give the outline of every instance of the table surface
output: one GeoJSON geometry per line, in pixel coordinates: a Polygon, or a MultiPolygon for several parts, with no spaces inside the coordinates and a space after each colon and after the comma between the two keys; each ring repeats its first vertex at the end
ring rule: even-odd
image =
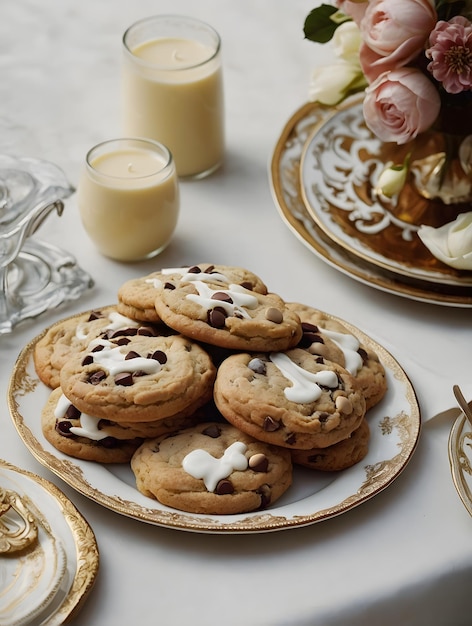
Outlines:
{"type": "MultiPolygon", "coordinates": [[[[282,221],[272,198],[268,172],[271,155],[285,122],[306,100],[311,69],[330,55],[327,49],[304,40],[302,28],[307,13],[319,2],[262,0],[246,3],[223,0],[174,0],[171,12],[198,17],[212,24],[222,36],[225,84],[227,149],[224,167],[206,180],[181,182],[181,214],[175,237],[166,251],[153,261],[125,265],[100,257],[82,229],[74,195],[67,200],[63,217],[49,216],[37,236],[70,251],[95,281],[95,287],[77,300],[21,325],[11,334],[0,337],[1,404],[0,458],[52,480],[72,500],[94,529],[100,552],[100,569],[95,586],[74,622],[77,626],[158,622],[165,624],[345,625],[370,624],[459,625],[469,623],[469,590],[472,573],[472,520],[457,496],[450,474],[447,444],[454,411],[433,419],[439,412],[455,407],[452,386],[457,383],[472,397],[471,310],[417,302],[365,286],[324,263],[295,237],[282,221]],[[381,343],[400,363],[416,388],[424,422],[418,448],[403,473],[385,490],[361,506],[328,521],[281,532],[245,535],[208,535],[156,527],[118,515],[79,494],[37,462],[20,439],[10,418],[6,398],[9,377],[20,350],[45,327],[67,315],[115,301],[119,284],[157,269],[203,261],[249,267],[286,300],[301,301],[347,320],[381,343]]],[[[121,35],[132,22],[152,14],[169,12],[169,6],[157,0],[76,2],[19,0],[3,4],[0,46],[0,153],[48,159],[62,168],[74,186],[86,151],[98,142],[120,136],[120,93],[121,35]]]]}

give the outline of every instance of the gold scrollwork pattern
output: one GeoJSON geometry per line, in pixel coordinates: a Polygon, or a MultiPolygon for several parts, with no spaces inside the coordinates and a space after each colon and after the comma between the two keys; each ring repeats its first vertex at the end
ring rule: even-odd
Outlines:
{"type": "Polygon", "coordinates": [[[9,554],[18,552],[24,550],[36,542],[38,537],[38,531],[36,519],[23,500],[18,493],[0,487],[0,554],[9,554]]]}

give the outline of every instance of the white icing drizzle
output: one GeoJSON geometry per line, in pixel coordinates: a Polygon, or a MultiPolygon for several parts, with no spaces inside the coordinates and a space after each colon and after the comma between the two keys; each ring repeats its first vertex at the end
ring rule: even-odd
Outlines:
{"type": "MultiPolygon", "coordinates": [[[[110,311],[107,317],[110,323],[103,330],[118,330],[124,328],[139,327],[140,323],[125,316],[115,311],[110,311]]],[[[90,330],[89,322],[84,322],[77,325],[76,332],[76,337],[82,340],[86,340],[89,334],[89,328],[90,330]]]]}
{"type": "Polygon", "coordinates": [[[236,310],[244,318],[250,318],[249,314],[242,307],[252,309],[256,307],[258,303],[257,297],[250,291],[239,285],[233,284],[229,285],[229,289],[224,290],[220,289],[212,289],[202,281],[195,281],[194,284],[198,291],[198,294],[187,294],[186,298],[198,304],[207,310],[211,310],[216,306],[223,308],[228,315],[233,315],[236,310]],[[232,303],[217,299],[212,299],[211,296],[216,293],[223,293],[231,297],[232,303]]]}
{"type": "MultiPolygon", "coordinates": [[[[229,279],[221,273],[216,272],[212,273],[198,272],[188,272],[192,268],[189,267],[185,268],[167,268],[160,270],[162,275],[178,274],[182,282],[195,282],[199,280],[205,282],[210,282],[219,281],[225,284],[229,284],[229,279]]],[[[153,285],[154,288],[159,288],[163,282],[157,278],[149,278],[145,280],[145,282],[153,285]]]]}
{"type": "Polygon", "coordinates": [[[336,373],[330,370],[325,370],[315,373],[310,372],[302,368],[295,363],[284,353],[270,353],[270,360],[278,367],[285,377],[292,381],[292,386],[284,388],[284,394],[288,400],[299,403],[307,403],[315,401],[321,396],[322,391],[317,383],[330,388],[337,388],[339,383],[336,373]]]}
{"type": "Polygon", "coordinates": [[[222,479],[227,477],[235,470],[245,470],[248,466],[248,460],[244,454],[248,447],[243,443],[237,441],[230,445],[225,451],[222,457],[217,459],[201,448],[194,450],[185,456],[182,462],[183,469],[189,474],[195,478],[204,480],[204,484],[208,491],[212,492],[216,489],[218,482],[222,479]]]}
{"type": "Polygon", "coordinates": [[[361,368],[363,364],[362,358],[358,352],[360,344],[357,338],[350,334],[336,332],[322,328],[322,333],[332,340],[342,351],[345,359],[345,367],[352,375],[356,375],[361,368]]]}
{"type": "MultiPolygon", "coordinates": [[[[84,413],[81,413],[80,418],[80,427],[71,427],[70,432],[75,435],[87,438],[91,440],[98,441],[112,435],[105,428],[99,429],[98,426],[100,419],[96,418],[84,413]]],[[[56,419],[65,419],[68,408],[72,405],[65,395],[61,394],[59,398],[54,411],[54,415],[56,419]]]]}
{"type": "Polygon", "coordinates": [[[120,373],[127,372],[133,372],[142,371],[148,374],[158,373],[162,366],[156,359],[141,357],[130,358],[126,359],[126,354],[121,351],[120,347],[106,340],[98,339],[91,342],[89,347],[100,345],[104,346],[102,351],[90,352],[89,355],[93,358],[93,362],[105,369],[113,376],[120,373]]]}

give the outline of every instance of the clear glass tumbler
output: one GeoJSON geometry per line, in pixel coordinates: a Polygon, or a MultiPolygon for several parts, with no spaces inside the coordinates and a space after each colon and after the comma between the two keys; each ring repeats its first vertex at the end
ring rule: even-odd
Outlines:
{"type": "Polygon", "coordinates": [[[154,141],[132,138],[122,138],[103,142],[92,148],[86,156],[78,187],[78,202],[81,219],[87,233],[103,255],[121,261],[137,261],[153,257],[163,251],[170,242],[178,221],[180,199],[177,175],[172,155],[166,146],[154,141]]]}
{"type": "Polygon", "coordinates": [[[124,54],[122,76],[123,131],[125,135],[153,139],[167,145],[175,160],[178,177],[199,178],[208,175],[218,168],[222,162],[224,151],[224,103],[220,37],[212,27],[196,19],[179,16],[164,15],[147,18],[136,23],[126,30],[123,37],[124,54]]]}

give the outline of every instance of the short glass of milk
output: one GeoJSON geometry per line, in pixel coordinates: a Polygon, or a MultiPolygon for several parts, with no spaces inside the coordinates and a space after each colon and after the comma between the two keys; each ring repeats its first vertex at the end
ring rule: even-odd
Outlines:
{"type": "Polygon", "coordinates": [[[121,261],[136,261],[150,258],[162,252],[170,242],[177,225],[180,206],[180,198],[177,175],[172,154],[166,146],[158,142],[139,138],[121,138],[103,142],[95,146],[87,153],[77,190],[80,216],[85,230],[100,252],[107,257],[121,261]]]}
{"type": "Polygon", "coordinates": [[[224,152],[224,100],[220,36],[210,25],[193,18],[181,16],[165,15],[150,17],[137,22],[127,29],[123,37],[122,96],[122,131],[127,136],[150,138],[162,143],[170,149],[175,161],[178,176],[184,178],[201,178],[215,171],[222,163],[224,152]]]}

